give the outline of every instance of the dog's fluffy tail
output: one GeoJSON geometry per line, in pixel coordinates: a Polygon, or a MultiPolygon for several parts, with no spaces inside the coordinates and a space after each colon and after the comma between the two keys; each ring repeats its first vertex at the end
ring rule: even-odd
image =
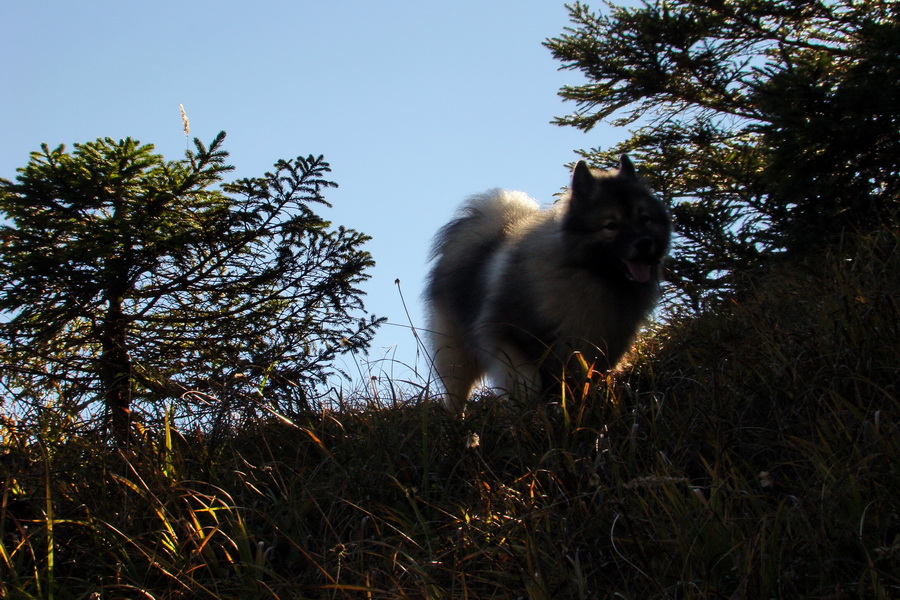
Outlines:
{"type": "Polygon", "coordinates": [[[439,231],[431,251],[431,259],[442,258],[455,262],[461,258],[458,254],[467,254],[475,249],[483,250],[484,245],[498,242],[508,235],[513,223],[524,221],[529,216],[540,212],[540,207],[537,202],[523,192],[495,189],[484,193],[470,197],[462,207],[459,215],[439,231]]]}

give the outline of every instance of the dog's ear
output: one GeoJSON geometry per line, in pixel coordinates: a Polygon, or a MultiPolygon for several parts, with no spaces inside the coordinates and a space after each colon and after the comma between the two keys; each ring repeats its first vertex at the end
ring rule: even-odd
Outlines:
{"type": "Polygon", "coordinates": [[[636,170],[633,164],[627,154],[622,154],[620,157],[620,161],[618,169],[619,173],[620,174],[628,178],[637,179],[636,170]]]}
{"type": "Polygon", "coordinates": [[[571,191],[573,198],[585,199],[589,198],[594,188],[596,180],[588,164],[583,160],[579,160],[574,169],[572,179],[571,191]]]}

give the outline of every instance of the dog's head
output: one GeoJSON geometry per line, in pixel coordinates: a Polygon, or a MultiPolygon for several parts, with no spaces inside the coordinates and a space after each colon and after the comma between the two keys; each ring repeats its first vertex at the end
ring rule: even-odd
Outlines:
{"type": "Polygon", "coordinates": [[[621,155],[619,169],[605,172],[592,171],[585,161],[579,161],[573,172],[572,182],[561,224],[564,237],[570,247],[571,259],[577,264],[601,276],[622,278],[639,283],[658,282],[661,263],[668,250],[671,236],[671,219],[665,206],[640,179],[627,155],[621,155]]]}

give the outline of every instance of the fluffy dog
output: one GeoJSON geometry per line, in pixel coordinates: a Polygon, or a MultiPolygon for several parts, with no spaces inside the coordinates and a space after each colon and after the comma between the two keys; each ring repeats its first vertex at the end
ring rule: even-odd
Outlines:
{"type": "Polygon", "coordinates": [[[579,352],[598,369],[613,368],[631,344],[640,325],[658,301],[661,265],[670,244],[671,220],[664,204],[642,182],[628,156],[622,155],[618,169],[605,172],[591,170],[584,161],[577,162],[569,191],[546,211],[524,193],[497,189],[468,199],[458,216],[437,233],[431,256],[434,262],[424,295],[430,310],[429,326],[435,369],[446,390],[445,405],[461,415],[475,383],[486,375],[498,392],[527,401],[547,392],[558,379],[572,353],[579,352]]]}

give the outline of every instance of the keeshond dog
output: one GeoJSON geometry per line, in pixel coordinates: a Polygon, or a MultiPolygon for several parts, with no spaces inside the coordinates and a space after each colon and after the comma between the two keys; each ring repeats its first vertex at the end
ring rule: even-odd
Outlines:
{"type": "Polygon", "coordinates": [[[437,233],[431,256],[434,262],[424,294],[429,310],[429,327],[435,370],[446,390],[445,405],[461,415],[475,384],[486,375],[496,392],[527,402],[549,392],[559,380],[571,356],[577,351],[596,369],[613,368],[631,344],[641,324],[654,307],[659,297],[661,264],[669,248],[672,226],[667,208],[640,179],[627,155],[621,156],[619,168],[606,172],[593,170],[582,160],[575,166],[569,191],[546,211],[524,193],[497,189],[468,199],[458,216],[437,233]]]}

